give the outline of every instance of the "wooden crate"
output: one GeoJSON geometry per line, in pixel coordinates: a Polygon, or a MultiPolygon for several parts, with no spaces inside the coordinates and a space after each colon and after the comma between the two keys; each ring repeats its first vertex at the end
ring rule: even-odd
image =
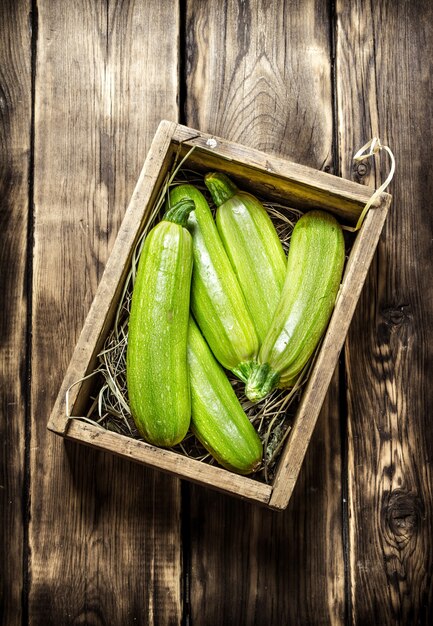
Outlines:
{"type": "Polygon", "coordinates": [[[205,170],[216,169],[235,176],[239,185],[268,198],[302,210],[318,208],[331,212],[344,224],[354,225],[371,194],[371,190],[361,185],[242,146],[171,122],[162,121],[157,131],[131,200],[97,292],[61,387],[48,424],[50,430],[64,437],[116,454],[206,486],[278,509],[286,508],[291,495],[342,347],[384,223],[392,197],[384,193],[368,213],[362,227],[354,238],[336,305],[313,369],[303,394],[288,438],[280,458],[273,484],[264,484],[250,477],[239,476],[227,470],[101,428],[78,419],[88,405],[92,384],[90,378],[74,386],[69,391],[70,418],[66,414],[66,391],[77,381],[83,378],[95,369],[98,355],[110,330],[131,260],[132,252],[177,152],[186,153],[195,146],[189,158],[190,167],[205,170]]]}

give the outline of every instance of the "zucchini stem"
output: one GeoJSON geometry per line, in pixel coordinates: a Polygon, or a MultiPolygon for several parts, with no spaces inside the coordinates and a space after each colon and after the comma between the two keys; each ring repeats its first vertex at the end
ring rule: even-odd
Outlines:
{"type": "Polygon", "coordinates": [[[235,376],[245,383],[248,381],[252,371],[257,367],[257,363],[254,361],[246,361],[242,362],[231,370],[235,376]]]}
{"type": "Polygon", "coordinates": [[[168,209],[164,215],[163,220],[171,222],[178,224],[183,227],[186,227],[188,218],[190,213],[195,209],[195,204],[193,200],[187,199],[183,199],[176,204],[168,209]]]}
{"type": "Polygon", "coordinates": [[[238,193],[238,188],[228,176],[219,172],[214,173],[208,173],[205,177],[205,183],[211,194],[213,200],[216,206],[220,206],[238,193]]]}
{"type": "Polygon", "coordinates": [[[258,402],[266,396],[277,386],[280,379],[280,374],[271,368],[267,362],[263,364],[256,364],[256,366],[251,368],[250,374],[246,383],[245,393],[249,400],[253,402],[258,402]]]}

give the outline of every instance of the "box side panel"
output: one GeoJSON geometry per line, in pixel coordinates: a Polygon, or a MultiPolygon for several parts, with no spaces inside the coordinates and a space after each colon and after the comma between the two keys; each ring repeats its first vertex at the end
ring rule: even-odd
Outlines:
{"type": "Polygon", "coordinates": [[[294,488],[300,469],[329,385],[354,312],[385,221],[390,202],[389,195],[380,208],[370,210],[356,239],[349,258],[335,307],[317,359],[297,413],[296,420],[290,437],[283,452],[274,482],[270,506],[281,509],[286,507],[294,488]]]}
{"type": "Polygon", "coordinates": [[[66,437],[83,443],[147,465],[203,485],[253,501],[265,504],[269,501],[272,489],[270,485],[266,485],[245,476],[241,476],[221,468],[212,466],[184,456],[175,452],[153,446],[144,442],[108,431],[102,428],[85,423],[77,419],[71,419],[66,437]]]}
{"type": "Polygon", "coordinates": [[[355,224],[363,208],[373,192],[362,185],[304,166],[231,142],[202,133],[179,125],[173,139],[182,143],[184,154],[192,145],[196,148],[189,158],[190,166],[205,171],[216,169],[234,177],[240,186],[273,200],[288,203],[295,208],[302,210],[317,208],[329,211],[349,225],[355,224]]]}

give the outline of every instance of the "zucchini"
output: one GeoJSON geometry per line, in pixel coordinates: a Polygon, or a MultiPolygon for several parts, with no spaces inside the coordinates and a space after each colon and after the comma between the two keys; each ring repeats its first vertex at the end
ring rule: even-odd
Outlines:
{"type": "Polygon", "coordinates": [[[192,269],[192,238],[185,226],[188,213],[195,207],[192,201],[184,201],[174,206],[150,232],[146,238],[140,258],[133,290],[129,323],[127,354],[127,385],[130,409],[140,434],[150,443],[167,447],[175,445],[183,439],[189,427],[191,414],[189,375],[187,360],[187,347],[190,289],[192,269]]]}
{"type": "Polygon", "coordinates": [[[258,334],[259,344],[263,342],[269,328],[279,300],[285,278],[287,262],[282,245],[274,226],[267,212],[259,200],[249,193],[239,190],[233,182],[223,173],[210,173],[205,176],[205,182],[217,207],[216,222],[221,239],[236,274],[258,334]]]}
{"type": "Polygon", "coordinates": [[[327,325],[334,306],[341,279],[345,257],[344,239],[342,230],[336,219],[323,211],[311,211],[303,216],[296,224],[292,234],[288,257],[287,273],[280,300],[273,320],[259,353],[258,364],[251,372],[246,385],[246,396],[253,401],[259,401],[275,387],[285,388],[293,386],[300,373],[312,355],[327,325]]]}
{"type": "Polygon", "coordinates": [[[198,189],[188,183],[173,187],[169,195],[170,206],[186,199],[193,200],[196,209],[190,213],[187,224],[193,240],[193,271],[191,289],[191,310],[204,336],[218,361],[227,369],[232,371],[245,382],[259,349],[257,334],[238,281],[223,246],[206,199],[198,189]]]}
{"type": "Polygon", "coordinates": [[[262,456],[262,444],[257,433],[243,410],[225,373],[214,357],[192,318],[190,316],[187,353],[190,375],[192,416],[191,421],[191,430],[202,444],[223,467],[241,474],[250,474],[260,467],[262,456]]]}

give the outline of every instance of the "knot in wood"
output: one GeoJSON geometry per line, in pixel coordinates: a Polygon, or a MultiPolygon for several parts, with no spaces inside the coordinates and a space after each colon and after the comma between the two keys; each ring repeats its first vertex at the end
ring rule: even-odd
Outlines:
{"type": "Polygon", "coordinates": [[[366,175],[368,171],[368,166],[364,163],[360,163],[355,166],[355,168],[356,174],[360,177],[362,177],[366,175]]]}
{"type": "Polygon", "coordinates": [[[422,503],[417,494],[403,490],[393,490],[395,491],[383,493],[382,514],[382,519],[388,534],[390,533],[399,547],[404,547],[412,538],[418,532],[420,521],[422,517],[422,503]]]}
{"type": "Polygon", "coordinates": [[[2,116],[2,118],[6,118],[6,116],[8,116],[10,112],[10,106],[8,101],[10,98],[8,99],[6,92],[3,89],[1,84],[0,87],[0,112],[2,116]]]}
{"type": "Polygon", "coordinates": [[[107,623],[100,609],[91,607],[85,607],[80,614],[75,617],[73,621],[73,626],[106,626],[107,623]]]}
{"type": "Polygon", "coordinates": [[[408,304],[403,304],[392,307],[386,308],[382,310],[382,315],[386,323],[393,326],[398,326],[408,321],[410,317],[408,310],[410,305],[408,304]]]}

